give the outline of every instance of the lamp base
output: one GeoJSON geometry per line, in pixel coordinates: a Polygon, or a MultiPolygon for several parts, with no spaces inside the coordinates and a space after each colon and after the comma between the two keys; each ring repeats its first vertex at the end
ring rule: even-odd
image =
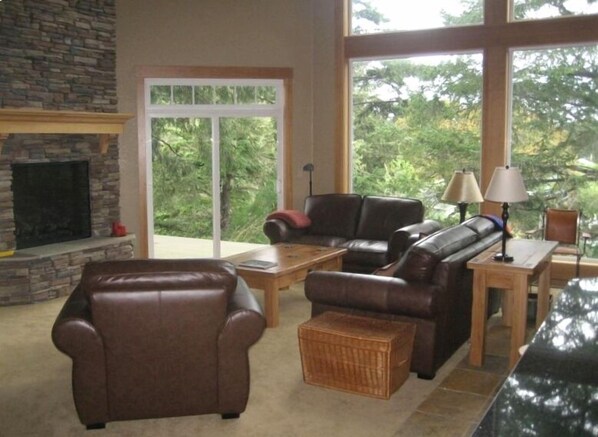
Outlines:
{"type": "Polygon", "coordinates": [[[498,253],[494,255],[494,260],[498,261],[507,262],[511,262],[514,260],[513,256],[507,255],[509,254],[498,253]]]}

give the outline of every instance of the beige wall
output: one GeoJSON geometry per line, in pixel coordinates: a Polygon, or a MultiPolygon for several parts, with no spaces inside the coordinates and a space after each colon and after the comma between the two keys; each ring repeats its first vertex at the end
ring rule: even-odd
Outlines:
{"type": "MultiPolygon", "coordinates": [[[[319,192],[333,191],[334,87],[334,1],[329,0],[127,0],[117,2],[117,91],[120,112],[136,112],[136,67],[141,66],[230,66],[253,67],[285,67],[293,69],[293,148],[292,159],[293,207],[300,209],[308,189],[308,177],[301,167],[308,162],[313,162],[316,168],[314,175],[314,191],[319,192]]],[[[137,125],[135,120],[127,123],[125,133],[120,137],[121,193],[122,219],[130,231],[137,232],[139,219],[137,211],[140,193],[144,189],[138,185],[138,164],[137,125]]]]}

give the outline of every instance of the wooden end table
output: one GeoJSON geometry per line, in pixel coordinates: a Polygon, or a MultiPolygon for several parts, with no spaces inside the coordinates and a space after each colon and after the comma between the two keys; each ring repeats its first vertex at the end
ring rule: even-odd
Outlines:
{"type": "Polygon", "coordinates": [[[275,245],[257,249],[225,258],[235,264],[239,274],[247,283],[250,287],[264,290],[264,296],[267,327],[276,327],[279,323],[279,291],[305,279],[308,273],[313,270],[321,270],[340,271],[342,266],[342,257],[348,249],[308,245],[279,243],[275,245]],[[274,262],[276,266],[266,269],[245,267],[239,264],[249,260],[256,260],[274,262]]]}
{"type": "Polygon", "coordinates": [[[548,241],[511,239],[507,241],[506,252],[515,258],[512,262],[495,261],[493,257],[496,253],[501,251],[501,243],[492,246],[469,261],[466,266],[474,271],[471,335],[471,343],[469,359],[470,364],[479,368],[483,363],[488,300],[488,287],[503,289],[503,319],[504,323],[512,326],[509,362],[511,369],[519,359],[519,347],[524,344],[526,325],[528,292],[530,280],[538,276],[538,299],[536,319],[536,329],[540,326],[549,310],[550,268],[552,254],[559,243],[548,241]]]}

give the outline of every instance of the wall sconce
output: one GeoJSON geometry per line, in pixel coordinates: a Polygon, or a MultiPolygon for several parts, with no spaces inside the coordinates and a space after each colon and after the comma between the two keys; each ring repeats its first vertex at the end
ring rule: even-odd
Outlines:
{"type": "Polygon", "coordinates": [[[309,196],[312,196],[312,173],[314,170],[314,166],[312,163],[308,163],[303,166],[303,171],[305,171],[309,172],[309,196]]]}
{"type": "Polygon", "coordinates": [[[497,167],[494,172],[491,180],[485,194],[485,199],[489,201],[502,203],[502,219],[503,223],[502,246],[502,252],[495,255],[493,259],[505,262],[509,262],[513,261],[513,257],[506,254],[506,240],[508,235],[507,226],[509,215],[508,211],[509,203],[523,202],[528,200],[528,196],[521,173],[518,168],[510,167],[508,165],[504,167],[497,167]]]}
{"type": "Polygon", "coordinates": [[[458,206],[460,215],[460,223],[464,222],[468,204],[473,203],[478,203],[483,202],[483,198],[473,172],[467,171],[464,169],[461,171],[455,171],[444,193],[441,198],[441,200],[451,202],[456,202],[458,206]]]}

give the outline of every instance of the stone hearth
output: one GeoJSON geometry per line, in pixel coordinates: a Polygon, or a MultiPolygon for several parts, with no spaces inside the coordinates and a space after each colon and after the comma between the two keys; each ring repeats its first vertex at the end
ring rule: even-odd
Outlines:
{"type": "Polygon", "coordinates": [[[124,237],[98,237],[48,245],[18,251],[11,257],[0,258],[0,306],[31,303],[68,295],[79,282],[83,266],[90,261],[97,261],[117,259],[127,259],[133,256],[134,235],[129,235],[124,237]]]}

